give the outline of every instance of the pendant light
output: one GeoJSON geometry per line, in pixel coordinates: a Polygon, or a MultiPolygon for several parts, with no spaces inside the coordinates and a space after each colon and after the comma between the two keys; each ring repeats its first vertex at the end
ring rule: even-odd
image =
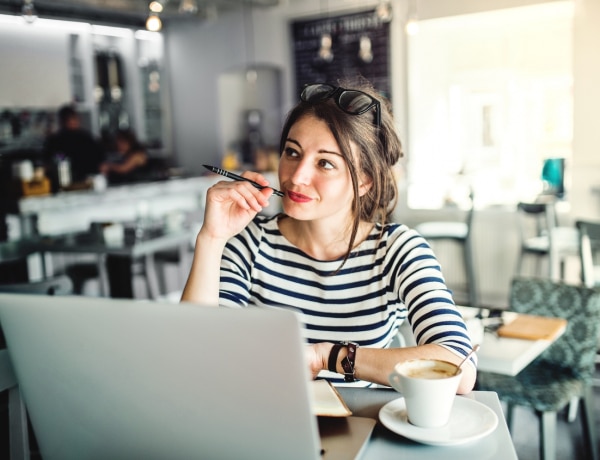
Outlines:
{"type": "Polygon", "coordinates": [[[146,30],[153,32],[159,32],[162,28],[162,21],[160,20],[159,13],[163,12],[164,6],[161,0],[153,0],[149,5],[149,9],[150,13],[146,21],[146,30]]]}
{"type": "Polygon", "coordinates": [[[242,6],[243,22],[245,39],[246,65],[246,81],[252,85],[256,83],[258,76],[256,68],[254,53],[254,33],[252,12],[252,8],[245,1],[242,6]]]}
{"type": "MultiPolygon", "coordinates": [[[[333,41],[332,36],[329,32],[325,32],[321,34],[320,41],[320,47],[318,51],[318,57],[320,61],[327,63],[331,63],[334,58],[334,54],[332,49],[333,41]]],[[[326,16],[329,20],[329,11],[328,4],[327,0],[321,0],[321,15],[326,16]]],[[[327,25],[331,28],[330,22],[327,22],[327,25]]]]}

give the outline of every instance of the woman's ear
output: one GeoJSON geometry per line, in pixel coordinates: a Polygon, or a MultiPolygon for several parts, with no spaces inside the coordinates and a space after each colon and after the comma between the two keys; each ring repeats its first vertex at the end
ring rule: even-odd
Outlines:
{"type": "Polygon", "coordinates": [[[361,197],[365,195],[371,188],[373,183],[372,179],[368,176],[361,174],[361,178],[359,186],[359,196],[361,197]]]}

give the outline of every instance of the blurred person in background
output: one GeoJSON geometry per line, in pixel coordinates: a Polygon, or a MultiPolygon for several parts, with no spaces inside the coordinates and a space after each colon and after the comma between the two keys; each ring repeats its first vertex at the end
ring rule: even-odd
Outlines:
{"type": "Polygon", "coordinates": [[[106,176],[109,183],[120,183],[133,182],[140,179],[146,171],[149,160],[148,154],[146,148],[137,138],[134,132],[130,129],[122,129],[117,131],[115,138],[115,154],[100,165],[100,172],[106,176]]]}
{"type": "Polygon", "coordinates": [[[59,129],[47,137],[44,143],[43,154],[44,161],[48,174],[51,178],[53,191],[59,190],[60,185],[66,186],[75,183],[83,182],[91,176],[98,174],[100,166],[104,160],[105,153],[100,143],[94,138],[90,132],[82,127],[80,114],[70,105],[64,105],[57,112],[59,129]],[[66,183],[59,184],[58,163],[67,161],[69,177],[66,183]]]}

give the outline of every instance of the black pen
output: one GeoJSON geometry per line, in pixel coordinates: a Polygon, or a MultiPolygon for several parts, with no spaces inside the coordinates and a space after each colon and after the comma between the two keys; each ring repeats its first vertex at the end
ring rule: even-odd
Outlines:
{"type": "Polygon", "coordinates": [[[244,181],[248,182],[258,189],[271,188],[274,192],[275,195],[282,197],[285,195],[282,192],[272,187],[266,186],[261,185],[251,180],[228,171],[223,169],[208,165],[202,164],[205,168],[212,172],[237,181],[244,181]]]}

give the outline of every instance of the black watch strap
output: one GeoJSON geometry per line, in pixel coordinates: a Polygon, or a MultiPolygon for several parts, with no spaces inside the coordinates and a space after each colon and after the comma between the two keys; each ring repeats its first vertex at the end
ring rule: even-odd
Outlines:
{"type": "Polygon", "coordinates": [[[328,359],[328,371],[336,373],[337,371],[337,359],[339,355],[339,352],[343,345],[342,343],[336,343],[338,344],[334,344],[330,352],[328,359]]]}
{"type": "Polygon", "coordinates": [[[354,342],[346,342],[342,344],[347,347],[348,351],[347,355],[342,361],[342,367],[344,371],[345,382],[355,382],[355,366],[356,352],[359,345],[354,342]]]}

